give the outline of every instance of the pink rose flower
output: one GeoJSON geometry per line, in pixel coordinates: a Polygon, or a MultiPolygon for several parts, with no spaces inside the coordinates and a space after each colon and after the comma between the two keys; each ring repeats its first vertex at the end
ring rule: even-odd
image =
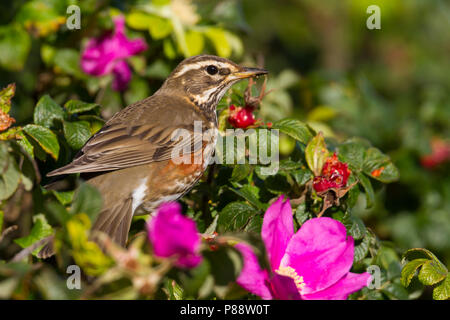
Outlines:
{"type": "Polygon", "coordinates": [[[262,229],[262,238],[266,248],[270,265],[270,272],[262,269],[258,263],[258,259],[249,245],[242,243],[235,246],[243,254],[244,266],[237,280],[238,284],[248,291],[265,299],[345,300],[348,295],[365,287],[371,275],[367,273],[357,274],[349,272],[353,264],[354,248],[354,241],[352,237],[347,235],[345,227],[342,223],[328,217],[314,218],[306,221],[298,231],[294,234],[292,211],[289,201],[283,202],[284,197],[282,196],[269,207],[265,214],[262,229]]]}
{"type": "Polygon", "coordinates": [[[137,54],[147,49],[147,43],[142,39],[135,39],[131,40],[126,37],[125,32],[125,20],[123,16],[119,16],[114,19],[115,28],[113,32],[108,32],[98,38],[93,38],[89,40],[86,47],[81,56],[81,68],[86,73],[95,76],[102,76],[113,72],[114,78],[112,86],[114,90],[121,91],[127,88],[128,83],[131,79],[131,71],[125,59],[137,54]]]}
{"type": "Polygon", "coordinates": [[[148,237],[152,245],[154,254],[159,257],[166,258],[176,257],[175,263],[178,267],[187,268],[192,268],[198,265],[202,261],[202,257],[199,253],[201,238],[196,227],[195,221],[181,214],[181,207],[177,202],[172,202],[161,205],[154,216],[147,222],[148,237]]]}

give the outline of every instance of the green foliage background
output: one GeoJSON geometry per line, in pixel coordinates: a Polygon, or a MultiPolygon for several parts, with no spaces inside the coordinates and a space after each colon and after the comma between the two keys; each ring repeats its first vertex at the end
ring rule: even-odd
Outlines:
{"type": "MultiPolygon", "coordinates": [[[[201,232],[227,232],[258,231],[267,202],[280,193],[298,197],[312,174],[307,165],[306,146],[317,131],[323,131],[329,150],[338,150],[340,159],[348,163],[361,183],[347,194],[345,205],[327,212],[334,218],[345,222],[359,246],[360,261],[355,257],[355,271],[373,263],[383,267],[383,289],[355,294],[353,298],[382,299],[432,298],[432,288],[424,289],[413,275],[417,269],[440,259],[436,272],[447,272],[444,265],[450,265],[450,186],[449,161],[432,169],[423,167],[420,158],[430,153],[432,138],[450,139],[450,58],[450,4],[442,0],[357,0],[335,1],[287,0],[278,2],[269,0],[177,1],[185,6],[168,16],[158,9],[169,1],[65,1],[35,0],[0,3],[0,88],[15,82],[16,90],[9,113],[16,121],[15,130],[0,140],[18,140],[10,145],[0,144],[0,163],[5,170],[0,183],[1,210],[0,231],[18,225],[0,244],[0,259],[7,261],[22,248],[51,233],[52,226],[63,225],[60,242],[74,253],[75,261],[88,269],[94,263],[102,270],[111,270],[111,258],[83,245],[74,248],[74,240],[87,228],[99,205],[95,200],[72,202],[73,192],[59,193],[46,191],[39,186],[48,183],[45,173],[70,161],[87,139],[100,128],[104,121],[121,108],[152,94],[182,58],[199,53],[211,53],[230,58],[242,64],[259,64],[271,71],[266,89],[274,89],[262,102],[257,116],[280,129],[282,161],[280,175],[266,179],[258,175],[258,166],[223,166],[211,168],[189,196],[182,200],[186,213],[196,220],[201,232]],[[122,93],[111,90],[111,76],[96,78],[84,74],[79,66],[80,53],[88,38],[97,36],[113,26],[111,17],[121,11],[126,15],[127,33],[130,37],[145,37],[150,49],[128,60],[134,72],[129,88],[122,93]],[[401,256],[408,248],[427,248],[435,254],[426,252],[401,280],[401,256]],[[81,6],[81,30],[68,31],[65,25],[66,9],[71,3],[81,6]],[[375,3],[381,7],[381,30],[368,30],[366,7],[375,3]],[[370,176],[373,160],[389,169],[377,179],[370,176]],[[87,201],[93,208],[82,207],[87,201]]],[[[10,265],[0,266],[0,297],[31,298],[77,298],[76,293],[65,290],[62,271],[73,255],[63,254],[58,261],[52,261],[37,272],[31,263],[14,268],[10,265]],[[31,273],[37,280],[24,289],[23,278],[31,273]],[[52,292],[43,284],[55,283],[52,292]]],[[[231,286],[215,266],[226,260],[232,265],[239,264],[232,249],[225,246],[217,257],[211,254],[206,263],[190,275],[170,274],[164,283],[164,293],[171,298],[240,297],[243,293],[231,286]]],[[[163,293],[127,291],[127,285],[114,283],[101,291],[101,297],[133,298],[163,293]]],[[[296,227],[319,211],[320,201],[297,206],[295,210],[296,227]]],[[[242,104],[243,84],[237,86],[222,100],[219,109],[224,111],[230,103],[242,104]]],[[[420,279],[426,286],[448,281],[449,277],[424,280],[425,271],[420,279]]],[[[131,235],[143,230],[143,219],[135,219],[131,235]]],[[[144,266],[152,266],[151,257],[144,254],[138,260],[144,266]]],[[[94,191],[85,190],[80,196],[91,197],[94,191]]]]}

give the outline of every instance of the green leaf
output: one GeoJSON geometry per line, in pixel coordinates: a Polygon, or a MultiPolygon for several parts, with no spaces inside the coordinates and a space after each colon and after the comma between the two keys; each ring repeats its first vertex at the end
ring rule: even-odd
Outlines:
{"type": "Polygon", "coordinates": [[[67,111],[68,114],[71,115],[73,114],[85,112],[93,110],[100,108],[100,105],[95,103],[88,103],[77,100],[70,100],[66,102],[64,106],[67,111]]]}
{"type": "Polygon", "coordinates": [[[14,97],[15,93],[16,87],[14,83],[12,83],[7,86],[0,91],[0,110],[4,112],[4,113],[8,113],[10,111],[11,105],[11,99],[14,97]]]}
{"type": "Polygon", "coordinates": [[[71,203],[73,199],[74,193],[74,191],[60,191],[60,192],[53,190],[51,190],[51,191],[55,196],[58,201],[63,205],[67,205],[71,203]]]}
{"type": "Polygon", "coordinates": [[[409,262],[402,268],[401,275],[401,283],[406,287],[408,287],[418,268],[428,261],[431,261],[427,259],[416,259],[409,262]]]}
{"type": "Polygon", "coordinates": [[[91,132],[89,122],[83,121],[72,122],[64,121],[63,126],[64,135],[69,145],[72,149],[77,150],[81,149],[91,136],[91,132]]]}
{"type": "Polygon", "coordinates": [[[232,47],[228,41],[225,31],[223,29],[215,27],[209,27],[205,32],[205,34],[208,38],[213,44],[216,51],[219,56],[227,58],[231,55],[232,51],[232,47]]]}
{"type": "Polygon", "coordinates": [[[258,214],[257,210],[248,204],[244,202],[232,202],[225,206],[219,215],[218,225],[222,232],[229,231],[233,231],[243,229],[248,222],[250,218],[254,215],[258,214]]]}
{"type": "Polygon", "coordinates": [[[289,159],[284,160],[280,161],[279,165],[279,169],[280,171],[289,172],[296,170],[304,166],[303,165],[301,162],[299,162],[293,161],[289,159]]]}
{"type": "Polygon", "coordinates": [[[143,12],[137,11],[133,11],[135,12],[132,12],[126,16],[126,22],[128,26],[134,29],[141,30],[146,30],[148,29],[151,22],[152,21],[150,15],[143,12]]]}
{"type": "Polygon", "coordinates": [[[389,183],[398,180],[399,176],[399,171],[395,166],[390,160],[389,156],[382,153],[379,149],[375,148],[369,148],[366,152],[363,169],[365,173],[373,178],[378,180],[384,183],[389,183]]]}
{"type": "Polygon", "coordinates": [[[49,129],[45,127],[38,125],[29,124],[22,129],[31,137],[41,146],[43,150],[49,154],[57,161],[59,153],[60,147],[56,135],[49,129]]]}
{"type": "Polygon", "coordinates": [[[295,170],[295,171],[290,173],[294,178],[298,185],[301,186],[305,185],[307,182],[313,178],[313,174],[312,173],[309,169],[305,168],[306,169],[301,169],[295,170]]]}
{"type": "Polygon", "coordinates": [[[321,175],[322,169],[325,162],[329,154],[328,150],[327,150],[324,138],[322,133],[320,133],[307,144],[305,151],[305,155],[307,163],[312,172],[317,176],[321,175]]]}
{"type": "Polygon", "coordinates": [[[228,42],[236,56],[241,57],[244,51],[244,47],[242,41],[240,37],[228,31],[225,31],[225,36],[228,42]]]}
{"type": "MultiPolygon", "coordinates": [[[[17,164],[15,160],[11,155],[7,154],[2,162],[4,162],[4,166],[0,172],[0,201],[8,198],[14,193],[18,186],[20,181],[21,177],[20,171],[17,164]]],[[[0,149],[7,149],[5,142],[0,144],[0,149]]]]}
{"type": "Polygon", "coordinates": [[[232,175],[230,180],[233,181],[238,182],[244,179],[249,177],[249,176],[253,170],[253,166],[252,166],[248,164],[237,164],[239,165],[235,165],[232,172],[232,175]]]}
{"type": "Polygon", "coordinates": [[[354,251],[354,263],[356,263],[360,261],[366,257],[369,251],[370,238],[366,233],[366,235],[359,244],[355,244],[354,251]]]}
{"type": "MultiPolygon", "coordinates": [[[[175,280],[170,279],[166,279],[164,286],[164,287],[167,291],[169,300],[183,300],[183,295],[185,290],[179,285],[177,284],[175,280]]],[[[183,285],[184,288],[187,285],[183,285]]],[[[183,276],[184,274],[180,275],[183,276]]]]}
{"type": "Polygon", "coordinates": [[[223,286],[227,286],[231,283],[234,282],[239,275],[242,268],[242,260],[241,256],[236,249],[229,247],[219,247],[218,251],[210,252],[205,252],[205,258],[209,261],[211,266],[210,269],[215,281],[215,285],[223,286]]]}
{"type": "Polygon", "coordinates": [[[304,203],[299,204],[295,211],[294,216],[297,222],[300,226],[309,219],[313,218],[312,217],[312,215],[310,212],[306,211],[306,203],[302,202],[304,203]]]}
{"type": "Polygon", "coordinates": [[[39,289],[38,289],[45,299],[52,300],[67,300],[74,299],[78,298],[77,294],[79,294],[81,290],[71,290],[67,287],[67,283],[65,278],[58,275],[52,268],[46,268],[38,274],[33,278],[34,282],[39,289]]]}
{"type": "Polygon", "coordinates": [[[50,201],[43,204],[46,210],[50,213],[52,217],[58,221],[61,225],[63,225],[69,220],[71,216],[67,211],[64,205],[57,201],[50,201]]]}
{"type": "Polygon", "coordinates": [[[287,179],[287,177],[281,174],[276,174],[278,175],[271,175],[267,177],[264,181],[264,186],[271,192],[279,195],[288,193],[292,188],[292,187],[287,179]]]}
{"type": "Polygon", "coordinates": [[[272,128],[277,129],[295,139],[299,141],[303,144],[307,145],[313,137],[311,131],[307,125],[299,120],[290,118],[286,118],[280,120],[273,123],[272,128]]]}
{"type": "Polygon", "coordinates": [[[166,57],[171,60],[175,58],[177,55],[176,50],[172,42],[169,38],[163,40],[163,50],[166,57]]]}
{"type": "Polygon", "coordinates": [[[403,260],[412,260],[422,258],[431,259],[435,261],[439,261],[439,259],[430,251],[426,249],[422,248],[414,248],[407,250],[403,255],[403,260]]]}
{"type": "Polygon", "coordinates": [[[359,240],[363,238],[366,234],[367,231],[363,221],[358,217],[353,215],[349,214],[347,218],[347,219],[350,224],[349,233],[355,240],[359,240]]]}
{"type": "Polygon", "coordinates": [[[189,31],[185,33],[185,38],[188,51],[190,55],[196,55],[200,54],[203,50],[204,46],[204,38],[202,34],[202,33],[194,31],[189,31]]]}
{"type": "Polygon", "coordinates": [[[434,288],[433,293],[433,299],[436,300],[446,300],[450,299],[450,276],[447,276],[443,282],[434,288]]]}
{"type": "Polygon", "coordinates": [[[383,269],[388,270],[391,264],[393,264],[400,265],[399,258],[396,252],[393,248],[383,246],[378,250],[376,260],[376,264],[380,265],[383,269]]]}
{"type": "Polygon", "coordinates": [[[390,162],[385,165],[380,167],[378,169],[380,173],[376,174],[377,171],[366,172],[368,175],[369,173],[371,177],[384,183],[390,183],[398,180],[400,176],[398,168],[391,162],[390,162]]]}
{"type": "Polygon", "coordinates": [[[74,49],[61,49],[56,51],[54,58],[54,62],[56,66],[60,68],[61,70],[67,74],[74,76],[78,78],[83,79],[88,78],[83,72],[80,67],[80,55],[78,51],[74,49]]]}
{"type": "Polygon", "coordinates": [[[363,144],[353,140],[349,140],[351,141],[346,142],[338,147],[338,154],[340,161],[350,164],[349,165],[352,170],[358,170],[358,171],[362,170],[364,162],[365,148],[363,144]]]}
{"type": "Polygon", "coordinates": [[[259,193],[259,188],[255,186],[248,185],[244,185],[241,189],[238,189],[230,188],[232,191],[242,197],[255,207],[261,210],[265,210],[267,209],[267,205],[261,202],[260,203],[258,191],[259,193]]]}
{"type": "Polygon", "coordinates": [[[380,291],[387,295],[390,299],[401,300],[407,300],[409,299],[409,295],[407,290],[401,285],[396,283],[390,283],[380,291]]]}
{"type": "Polygon", "coordinates": [[[255,215],[251,217],[250,220],[243,230],[246,232],[252,232],[256,234],[260,234],[262,226],[263,220],[263,219],[262,215],[255,215]]]}
{"type": "Polygon", "coordinates": [[[86,183],[83,183],[75,193],[73,203],[71,209],[71,213],[74,214],[85,213],[90,219],[92,223],[96,218],[102,207],[102,197],[99,191],[93,186],[86,183]]]}
{"type": "Polygon", "coordinates": [[[429,261],[423,264],[419,273],[418,278],[424,285],[433,285],[441,281],[446,277],[448,273],[447,270],[442,268],[436,261],[430,260],[429,261]]]}
{"type": "Polygon", "coordinates": [[[18,71],[22,70],[24,66],[28,56],[31,46],[31,40],[29,34],[19,26],[7,25],[0,27],[0,66],[7,70],[14,71],[18,71]]]}
{"type": "Polygon", "coordinates": [[[0,141],[0,172],[4,172],[7,168],[9,164],[10,160],[10,156],[11,156],[9,152],[9,143],[7,142],[0,141]]]}
{"type": "Polygon", "coordinates": [[[149,32],[153,39],[157,40],[162,39],[170,35],[173,29],[172,22],[168,19],[167,19],[151,15],[153,16],[149,16],[150,21],[149,28],[149,32]]]}
{"type": "Polygon", "coordinates": [[[217,223],[219,216],[220,215],[216,214],[213,220],[209,226],[208,226],[204,232],[204,234],[211,235],[215,232],[217,227],[217,223]]]}
{"type": "Polygon", "coordinates": [[[16,141],[33,159],[34,157],[34,147],[25,134],[22,130],[21,130],[16,133],[16,137],[19,139],[16,141]]]}
{"type": "Polygon", "coordinates": [[[360,182],[364,189],[366,196],[366,208],[370,208],[374,205],[375,201],[375,194],[371,183],[369,179],[365,174],[357,172],[356,174],[360,182]]]}
{"type": "MultiPolygon", "coordinates": [[[[29,235],[15,240],[13,241],[23,248],[28,247],[42,239],[53,234],[53,229],[48,223],[44,215],[42,214],[38,214],[33,217],[34,224],[31,230],[29,235]]],[[[32,254],[39,252],[40,248],[37,248],[32,254]]]]}
{"type": "Polygon", "coordinates": [[[189,270],[188,272],[180,272],[179,276],[181,281],[182,287],[186,296],[191,296],[197,298],[196,294],[200,289],[208,277],[211,273],[210,265],[209,261],[204,259],[201,264],[194,268],[189,270]]]}
{"type": "Polygon", "coordinates": [[[43,126],[49,128],[54,127],[55,123],[54,122],[55,118],[57,120],[64,121],[65,115],[63,108],[56,103],[49,95],[45,95],[40,98],[35,108],[33,118],[35,124],[43,126]]]}
{"type": "Polygon", "coordinates": [[[0,212],[0,234],[2,233],[3,223],[4,217],[4,213],[1,209],[0,212]]]}

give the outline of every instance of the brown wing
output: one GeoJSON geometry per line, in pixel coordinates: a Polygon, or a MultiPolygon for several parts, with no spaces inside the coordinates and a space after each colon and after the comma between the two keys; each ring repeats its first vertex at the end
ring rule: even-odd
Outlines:
{"type": "MultiPolygon", "coordinates": [[[[178,103],[174,107],[166,105],[164,110],[158,105],[152,109],[152,101],[147,101],[145,105],[133,105],[123,110],[125,120],[115,116],[97,133],[87,142],[71,163],[47,174],[47,176],[75,173],[109,171],[146,164],[156,161],[162,161],[170,159],[175,146],[178,150],[188,145],[189,150],[194,151],[200,144],[196,140],[202,139],[201,135],[194,135],[194,118],[201,120],[200,116],[192,116],[194,110],[186,102],[167,100],[172,103],[178,103]],[[179,129],[184,129],[185,134],[190,133],[190,139],[183,138],[175,139],[180,133],[179,129]],[[182,116],[183,113],[188,114],[187,118],[182,116]]],[[[203,125],[207,124],[202,120],[203,125]]]]}

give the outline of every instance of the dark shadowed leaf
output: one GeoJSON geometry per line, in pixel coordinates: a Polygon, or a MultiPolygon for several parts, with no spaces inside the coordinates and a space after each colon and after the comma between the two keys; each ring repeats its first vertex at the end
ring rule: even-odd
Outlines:
{"type": "Polygon", "coordinates": [[[252,166],[248,164],[237,164],[239,165],[235,165],[232,172],[231,181],[233,181],[237,182],[242,180],[248,178],[251,173],[253,170],[253,166],[252,166]]]}
{"type": "Polygon", "coordinates": [[[294,178],[298,185],[301,186],[305,185],[307,182],[313,178],[313,174],[309,169],[305,168],[304,169],[300,169],[290,172],[290,173],[294,178]]]}
{"type": "Polygon", "coordinates": [[[374,205],[375,201],[375,194],[371,183],[369,179],[365,174],[361,173],[356,173],[357,176],[361,184],[362,185],[366,195],[366,208],[370,208],[374,205]]]}
{"type": "Polygon", "coordinates": [[[238,230],[244,228],[247,223],[252,216],[258,213],[256,209],[250,205],[244,202],[233,202],[226,205],[219,215],[218,226],[221,232],[238,230]]]}
{"type": "Polygon", "coordinates": [[[1,142],[0,145],[0,200],[3,200],[8,198],[14,193],[18,186],[21,178],[21,174],[18,167],[17,163],[12,155],[8,154],[8,150],[7,143],[1,142]]]}
{"type": "Polygon", "coordinates": [[[102,207],[102,198],[100,193],[95,187],[90,185],[84,182],[75,193],[73,203],[71,209],[72,214],[84,213],[90,218],[91,222],[96,220],[95,219],[102,207]]]}
{"type": "Polygon", "coordinates": [[[381,291],[385,294],[391,299],[398,300],[407,300],[409,297],[408,291],[401,285],[396,283],[391,283],[384,287],[381,291]]]}
{"type": "Polygon", "coordinates": [[[258,191],[259,191],[258,187],[249,185],[244,185],[242,188],[238,189],[232,189],[234,188],[230,189],[237,194],[242,197],[255,207],[261,210],[265,210],[267,207],[267,205],[262,203],[259,199],[258,191]]]}

